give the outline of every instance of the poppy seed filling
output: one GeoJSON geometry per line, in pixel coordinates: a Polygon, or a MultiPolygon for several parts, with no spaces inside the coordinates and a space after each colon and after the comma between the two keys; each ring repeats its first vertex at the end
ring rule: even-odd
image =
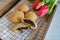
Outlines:
{"type": "Polygon", "coordinates": [[[17,30],[19,30],[28,29],[28,27],[20,27],[22,28],[17,28],[17,30]]]}
{"type": "Polygon", "coordinates": [[[30,20],[24,19],[24,22],[29,23],[27,24],[31,24],[30,25],[35,27],[35,24],[30,20]]]}

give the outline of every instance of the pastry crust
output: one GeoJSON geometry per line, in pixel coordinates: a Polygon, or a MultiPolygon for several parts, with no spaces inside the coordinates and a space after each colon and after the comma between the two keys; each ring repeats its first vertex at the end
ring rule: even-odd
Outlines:
{"type": "Polygon", "coordinates": [[[24,19],[24,13],[20,11],[16,11],[16,12],[11,13],[10,17],[10,21],[16,23],[21,22],[22,19],[24,19]]]}
{"type": "Polygon", "coordinates": [[[37,28],[37,25],[34,21],[34,25],[36,26],[31,26],[31,30],[32,28],[33,30],[37,28]]]}
{"type": "Polygon", "coordinates": [[[29,19],[30,20],[35,21],[37,18],[37,16],[35,12],[30,11],[25,14],[25,18],[29,19]]]}
{"type": "Polygon", "coordinates": [[[22,5],[18,7],[18,10],[24,12],[28,12],[29,10],[29,6],[27,5],[22,5]]]}
{"type": "Polygon", "coordinates": [[[24,27],[26,31],[28,29],[28,25],[27,25],[23,23],[18,23],[20,24],[15,25],[13,29],[14,32],[23,32],[24,27]],[[20,28],[20,29],[19,30],[19,28],[20,28]]]}

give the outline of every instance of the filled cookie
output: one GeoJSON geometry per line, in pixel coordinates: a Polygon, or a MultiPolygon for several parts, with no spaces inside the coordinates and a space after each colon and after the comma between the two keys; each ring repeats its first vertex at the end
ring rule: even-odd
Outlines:
{"type": "Polygon", "coordinates": [[[33,29],[33,30],[37,28],[37,24],[35,22],[25,18],[25,19],[22,20],[22,22],[30,26],[28,27],[32,29],[33,29]]]}
{"type": "Polygon", "coordinates": [[[15,25],[13,29],[14,32],[22,32],[28,29],[28,25],[27,25],[23,23],[18,23],[20,24],[15,25]]]}
{"type": "Polygon", "coordinates": [[[30,20],[35,21],[37,18],[37,16],[35,12],[30,11],[25,14],[25,18],[29,19],[30,20]]]}
{"type": "Polygon", "coordinates": [[[29,6],[27,5],[20,5],[18,8],[18,10],[24,12],[28,12],[29,10],[29,6]]]}
{"type": "Polygon", "coordinates": [[[16,23],[22,22],[21,21],[23,18],[24,20],[24,13],[21,11],[14,11],[16,12],[11,13],[10,17],[10,21],[16,23]]]}

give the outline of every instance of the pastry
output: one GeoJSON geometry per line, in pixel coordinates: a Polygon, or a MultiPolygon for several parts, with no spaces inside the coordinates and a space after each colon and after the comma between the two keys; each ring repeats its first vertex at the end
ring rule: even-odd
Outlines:
{"type": "Polygon", "coordinates": [[[37,16],[35,12],[30,11],[25,14],[25,18],[29,19],[30,20],[35,21],[37,18],[37,16]]]}
{"type": "Polygon", "coordinates": [[[13,12],[10,16],[10,21],[16,23],[22,22],[21,21],[24,17],[24,13],[20,11],[15,11],[17,12],[13,12]]]}
{"type": "Polygon", "coordinates": [[[20,24],[15,25],[13,29],[14,32],[23,32],[23,31],[28,29],[28,25],[27,25],[23,23],[18,23],[20,24]]]}
{"type": "Polygon", "coordinates": [[[30,26],[29,27],[29,28],[34,29],[38,28],[37,27],[37,24],[35,22],[25,18],[21,21],[24,23],[30,26]]]}
{"type": "Polygon", "coordinates": [[[22,5],[18,7],[18,10],[24,12],[30,11],[29,10],[29,6],[27,5],[22,5]]]}

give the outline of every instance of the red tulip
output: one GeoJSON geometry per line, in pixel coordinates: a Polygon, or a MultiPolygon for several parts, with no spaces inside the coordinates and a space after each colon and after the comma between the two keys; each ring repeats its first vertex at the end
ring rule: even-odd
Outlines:
{"type": "Polygon", "coordinates": [[[35,9],[36,11],[36,6],[37,6],[39,2],[35,2],[32,7],[34,11],[35,9]]]}
{"type": "Polygon", "coordinates": [[[47,15],[49,11],[49,7],[44,5],[43,7],[42,5],[39,11],[38,14],[40,17],[43,17],[47,15]]]}
{"type": "Polygon", "coordinates": [[[37,0],[33,5],[33,7],[32,5],[33,10],[38,10],[36,8],[39,3],[41,0],[37,0]]]}
{"type": "Polygon", "coordinates": [[[36,10],[40,9],[42,5],[43,7],[44,3],[45,2],[41,2],[37,4],[39,5],[36,6],[36,10]]]}

